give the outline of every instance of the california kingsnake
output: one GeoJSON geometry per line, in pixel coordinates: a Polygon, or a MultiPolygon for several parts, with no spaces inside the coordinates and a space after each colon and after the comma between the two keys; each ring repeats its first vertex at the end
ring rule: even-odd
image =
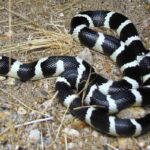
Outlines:
{"type": "Polygon", "coordinates": [[[143,45],[134,26],[131,21],[121,14],[109,11],[87,11],[79,14],[74,17],[71,22],[71,28],[70,32],[73,38],[88,47],[102,52],[110,57],[120,68],[123,74],[122,80],[116,81],[108,80],[97,74],[93,68],[89,64],[78,57],[66,56],[54,56],[43,58],[37,61],[26,64],[24,64],[14,59],[4,56],[0,56],[0,75],[5,76],[10,76],[19,79],[23,81],[39,79],[52,76],[58,76],[56,83],[56,88],[60,102],[62,102],[65,106],[70,108],[70,112],[76,117],[84,121],[96,129],[104,133],[115,136],[137,136],[145,133],[150,130],[150,114],[148,114],[142,118],[136,119],[121,119],[117,117],[108,115],[114,113],[115,113],[125,108],[133,105],[140,106],[148,106],[150,103],[148,100],[150,93],[149,94],[150,76],[149,72],[150,55],[143,45]],[[119,34],[119,39],[95,31],[89,28],[98,27],[101,26],[113,29],[119,34]],[[78,92],[81,94],[75,94],[74,89],[78,92]],[[84,89],[87,82],[88,86],[84,89]]]}

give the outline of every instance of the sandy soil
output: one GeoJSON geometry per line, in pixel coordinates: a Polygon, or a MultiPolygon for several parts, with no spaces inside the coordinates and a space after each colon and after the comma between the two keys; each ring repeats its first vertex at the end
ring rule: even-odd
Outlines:
{"type": "MultiPolygon", "coordinates": [[[[127,150],[150,149],[150,133],[137,138],[116,138],[107,136],[97,132],[73,117],[69,113],[66,113],[66,108],[60,104],[58,102],[55,91],[55,78],[43,79],[35,82],[31,81],[23,83],[20,81],[9,78],[6,81],[4,78],[0,78],[0,146],[0,150],[38,150],[43,149],[58,150],[69,149],[76,150],[80,149],[85,150],[127,150]],[[49,121],[39,120],[46,118],[47,114],[50,119],[49,121]],[[26,125],[22,123],[30,123],[26,125]]],[[[105,9],[120,12],[126,15],[134,22],[145,45],[149,50],[150,46],[150,4],[148,4],[146,0],[94,0],[72,0],[22,0],[0,0],[0,43],[1,49],[0,53],[16,58],[24,62],[29,62],[45,56],[56,55],[76,55],[85,48],[78,43],[74,42],[68,33],[70,20],[77,12],[85,10],[105,9]]],[[[95,52],[91,52],[94,59],[93,65],[99,73],[110,79],[119,79],[121,76],[119,69],[105,56],[95,52]]],[[[132,108],[121,112],[119,115],[123,117],[139,116],[150,110],[141,108],[132,108]]],[[[102,31],[108,33],[115,35],[115,33],[103,29],[102,31]]]]}

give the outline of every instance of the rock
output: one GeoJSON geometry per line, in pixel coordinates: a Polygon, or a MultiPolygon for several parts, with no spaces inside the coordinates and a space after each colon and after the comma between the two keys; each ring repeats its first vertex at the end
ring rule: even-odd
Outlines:
{"type": "Polygon", "coordinates": [[[64,14],[62,13],[59,14],[60,17],[64,17],[64,14]]]}
{"type": "Polygon", "coordinates": [[[146,142],[145,141],[142,141],[138,142],[139,147],[142,149],[144,149],[146,146],[146,142]]]}
{"type": "Polygon", "coordinates": [[[71,120],[75,119],[71,114],[67,114],[66,117],[67,122],[68,121],[73,121],[71,120]]]}
{"type": "Polygon", "coordinates": [[[97,138],[99,135],[100,134],[96,131],[93,131],[92,134],[93,137],[97,138]]]}
{"type": "Polygon", "coordinates": [[[19,107],[17,111],[17,113],[21,115],[25,115],[27,112],[23,107],[19,107]]]}
{"type": "Polygon", "coordinates": [[[146,113],[145,109],[141,107],[129,107],[131,108],[127,108],[121,111],[118,115],[119,117],[126,118],[130,118],[143,117],[146,113]]]}
{"type": "Polygon", "coordinates": [[[87,48],[86,47],[83,51],[78,54],[78,57],[82,59],[92,65],[93,63],[93,58],[91,53],[89,49],[87,48]]]}
{"type": "Polygon", "coordinates": [[[17,84],[17,80],[14,78],[9,77],[7,80],[7,83],[5,84],[10,85],[16,85],[17,84]]]}
{"type": "Polygon", "coordinates": [[[2,81],[6,79],[6,77],[0,76],[0,81],[2,81]]]}
{"type": "Polygon", "coordinates": [[[68,143],[67,145],[68,149],[70,149],[74,148],[75,144],[73,143],[68,143]]]}
{"type": "Polygon", "coordinates": [[[82,130],[86,133],[89,133],[91,129],[88,127],[87,127],[82,130]]]}
{"type": "Polygon", "coordinates": [[[119,149],[130,149],[134,147],[134,143],[132,139],[131,138],[127,138],[121,137],[123,138],[119,138],[118,141],[119,145],[119,149]]]}
{"type": "Polygon", "coordinates": [[[30,131],[29,139],[30,139],[32,143],[36,143],[40,142],[41,135],[39,134],[41,134],[39,130],[37,129],[33,129],[35,130],[30,131]]]}
{"type": "Polygon", "coordinates": [[[80,134],[77,130],[66,127],[63,131],[63,132],[69,136],[78,137],[79,137],[80,134]]]}
{"type": "Polygon", "coordinates": [[[149,144],[146,148],[146,150],[150,150],[150,146],[149,144]]]}
{"type": "MultiPolygon", "coordinates": [[[[72,118],[74,119],[72,122],[72,127],[78,130],[83,129],[87,127],[87,124],[84,122],[77,119],[72,118]]],[[[73,116],[72,115],[72,117],[73,117],[73,116]]]]}

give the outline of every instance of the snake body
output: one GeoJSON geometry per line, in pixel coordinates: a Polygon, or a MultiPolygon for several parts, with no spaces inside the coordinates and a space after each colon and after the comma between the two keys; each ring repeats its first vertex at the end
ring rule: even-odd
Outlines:
{"type": "Polygon", "coordinates": [[[150,91],[149,87],[150,83],[150,55],[148,50],[143,45],[136,29],[132,22],[122,14],[110,11],[86,11],[78,14],[72,19],[70,33],[75,40],[88,47],[105,54],[111,58],[119,67],[123,75],[122,79],[118,81],[107,80],[107,79],[96,73],[95,69],[85,61],[78,57],[68,56],[54,56],[46,57],[30,63],[22,63],[15,59],[4,56],[0,56],[0,75],[4,76],[8,76],[19,79],[23,81],[36,80],[53,76],[58,76],[56,83],[56,89],[58,92],[59,101],[69,108],[71,114],[88,124],[100,132],[114,136],[137,136],[146,133],[150,130],[150,113],[141,118],[133,119],[122,119],[112,115],[129,106],[149,106],[150,91]],[[98,32],[92,28],[101,27],[101,26],[107,28],[115,30],[118,35],[118,39],[112,36],[98,32]]]}

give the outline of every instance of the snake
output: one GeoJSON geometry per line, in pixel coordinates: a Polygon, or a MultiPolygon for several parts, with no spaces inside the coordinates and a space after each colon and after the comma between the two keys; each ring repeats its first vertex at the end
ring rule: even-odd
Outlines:
{"type": "Polygon", "coordinates": [[[120,118],[115,114],[124,109],[133,106],[148,107],[150,103],[149,99],[150,97],[150,55],[149,50],[145,48],[133,23],[125,16],[120,13],[104,10],[96,10],[92,11],[84,11],[79,13],[72,18],[70,25],[70,30],[69,32],[74,40],[87,47],[108,56],[111,60],[117,64],[122,74],[122,79],[115,81],[106,78],[96,72],[95,68],[86,61],[76,56],[53,56],[45,57],[35,61],[27,63],[23,63],[18,60],[4,55],[0,56],[0,75],[3,76],[16,78],[24,82],[30,80],[37,80],[54,76],[57,76],[55,87],[56,91],[58,91],[58,97],[59,101],[68,108],[70,113],[75,117],[85,122],[98,131],[111,136],[138,136],[147,133],[150,129],[150,115],[149,113],[139,118],[120,118]],[[98,32],[98,27],[102,27],[113,30],[117,33],[118,37],[98,32]]]}

